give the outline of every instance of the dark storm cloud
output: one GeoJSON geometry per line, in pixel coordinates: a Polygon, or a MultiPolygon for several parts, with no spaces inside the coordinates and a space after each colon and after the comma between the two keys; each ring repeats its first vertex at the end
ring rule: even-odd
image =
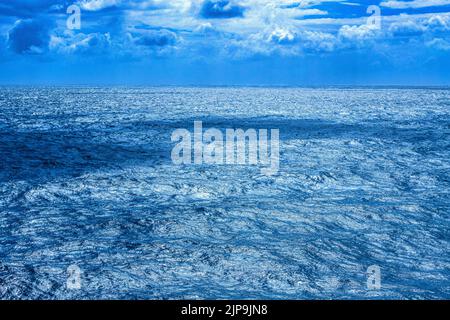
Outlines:
{"type": "Polygon", "coordinates": [[[29,19],[25,20],[21,20],[17,21],[8,34],[8,45],[9,49],[18,54],[35,53],[39,53],[45,50],[48,46],[50,39],[49,33],[53,23],[47,20],[36,20],[29,19]]]}
{"type": "Polygon", "coordinates": [[[175,33],[172,32],[167,30],[163,30],[155,31],[157,30],[152,30],[150,31],[149,31],[145,34],[141,36],[136,40],[136,44],[151,47],[162,47],[172,45],[176,43],[176,37],[175,33]]]}
{"type": "Polygon", "coordinates": [[[233,4],[231,1],[225,0],[205,0],[202,5],[200,12],[200,17],[207,19],[225,19],[243,17],[245,10],[245,8],[241,6],[233,4]]]}

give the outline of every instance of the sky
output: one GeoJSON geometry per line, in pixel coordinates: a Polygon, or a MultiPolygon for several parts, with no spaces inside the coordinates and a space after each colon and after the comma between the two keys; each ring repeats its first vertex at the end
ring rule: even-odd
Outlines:
{"type": "Polygon", "coordinates": [[[283,0],[81,0],[62,1],[38,0],[0,0],[0,84],[57,85],[290,85],[310,86],[331,85],[450,85],[450,0],[305,0],[301,1],[283,0]]]}

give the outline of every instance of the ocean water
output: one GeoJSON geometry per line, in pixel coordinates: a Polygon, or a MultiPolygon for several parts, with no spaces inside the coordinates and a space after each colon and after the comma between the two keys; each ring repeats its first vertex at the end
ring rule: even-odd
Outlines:
{"type": "Polygon", "coordinates": [[[152,299],[209,298],[311,299],[330,298],[357,299],[419,298],[450,299],[450,90],[443,88],[168,88],[26,87],[0,87],[0,298],[5,299],[152,299]],[[171,160],[171,133],[178,128],[193,130],[194,121],[202,121],[205,128],[279,128],[281,141],[279,173],[273,176],[262,175],[259,166],[174,165],[171,160]],[[380,289],[368,288],[367,268],[373,265],[380,267],[380,289]],[[69,265],[77,265],[81,271],[79,290],[67,286],[69,265]]]}

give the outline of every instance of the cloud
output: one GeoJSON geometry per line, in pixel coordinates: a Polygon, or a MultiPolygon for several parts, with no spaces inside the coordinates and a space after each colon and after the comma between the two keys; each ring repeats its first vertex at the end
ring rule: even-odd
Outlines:
{"type": "Polygon", "coordinates": [[[303,9],[299,11],[298,17],[309,16],[315,16],[324,15],[328,15],[328,12],[323,10],[315,9],[303,9]]]}
{"type": "Polygon", "coordinates": [[[380,6],[389,8],[394,9],[404,9],[415,8],[413,9],[439,6],[443,6],[450,5],[450,0],[421,0],[403,1],[391,0],[389,1],[382,2],[381,1],[380,6]]]}
{"type": "Polygon", "coordinates": [[[204,33],[202,34],[212,33],[216,32],[216,31],[212,25],[212,24],[208,22],[206,23],[202,23],[197,26],[194,30],[197,33],[204,33]]]}
{"type": "Polygon", "coordinates": [[[52,34],[49,46],[51,50],[61,53],[66,54],[82,54],[86,53],[94,55],[97,54],[104,53],[110,48],[112,44],[111,37],[109,33],[101,34],[103,33],[94,33],[88,34],[78,33],[77,34],[58,36],[52,34]]]}
{"type": "Polygon", "coordinates": [[[292,44],[296,42],[297,42],[298,38],[296,34],[289,30],[280,28],[276,28],[270,35],[269,37],[269,41],[274,42],[281,45],[292,44]]]}
{"type": "Polygon", "coordinates": [[[150,30],[136,39],[135,42],[138,45],[149,47],[163,47],[173,45],[176,43],[177,37],[175,33],[171,31],[162,29],[164,30],[150,30]]]}
{"type": "Polygon", "coordinates": [[[102,10],[106,8],[117,6],[121,4],[123,2],[120,0],[82,0],[78,2],[81,8],[81,9],[89,11],[95,11],[102,10]]]}
{"type": "Polygon", "coordinates": [[[445,40],[441,38],[435,38],[431,40],[426,42],[425,44],[428,48],[429,47],[445,51],[450,51],[450,41],[445,40]]]}
{"type": "Polygon", "coordinates": [[[423,34],[426,30],[426,27],[419,23],[410,19],[403,21],[394,22],[389,26],[388,31],[394,36],[409,36],[407,37],[415,36],[423,34]]]}
{"type": "Polygon", "coordinates": [[[410,39],[414,37],[425,35],[429,38],[434,34],[444,33],[450,30],[450,25],[448,17],[439,15],[433,15],[427,18],[423,19],[414,19],[413,17],[406,15],[401,15],[397,22],[396,20],[390,24],[387,30],[387,33],[394,37],[405,37],[410,39]]]}
{"type": "Polygon", "coordinates": [[[379,30],[369,25],[364,24],[362,25],[356,26],[345,25],[340,28],[338,35],[342,40],[346,40],[354,42],[358,42],[372,39],[376,37],[380,33],[379,30]]]}
{"type": "Polygon", "coordinates": [[[448,16],[446,16],[434,15],[427,20],[425,24],[427,28],[427,30],[434,32],[442,32],[449,31],[450,29],[450,20],[448,16]]]}
{"type": "Polygon", "coordinates": [[[236,18],[243,17],[245,9],[244,7],[234,4],[230,1],[226,0],[205,0],[200,10],[200,17],[207,19],[223,19],[236,18]]]}
{"type": "Polygon", "coordinates": [[[8,47],[14,52],[18,54],[37,53],[42,53],[47,49],[50,39],[50,31],[52,23],[46,20],[33,20],[30,19],[26,20],[18,20],[8,34],[8,47]]]}
{"type": "MultiPolygon", "coordinates": [[[[214,53],[218,60],[236,57],[281,56],[300,56],[306,52],[331,53],[365,47],[371,49],[393,47],[398,44],[415,43],[423,48],[432,47],[444,48],[449,39],[450,14],[384,15],[382,29],[375,29],[367,24],[366,8],[352,9],[348,2],[337,0],[314,0],[306,1],[284,0],[117,0],[74,0],[82,9],[82,30],[69,32],[65,27],[67,1],[27,0],[17,0],[20,6],[13,6],[11,1],[0,0],[0,16],[5,8],[19,11],[17,17],[10,12],[0,25],[0,36],[7,38],[7,48],[16,53],[46,53],[63,56],[79,54],[85,58],[87,54],[124,57],[129,55],[138,58],[156,54],[195,60],[199,55],[206,59],[214,53]],[[23,18],[15,24],[18,16],[27,14],[34,11],[34,18],[23,18]],[[56,22],[54,29],[45,19],[56,22]],[[332,10],[340,11],[336,15],[332,10]]],[[[383,1],[384,6],[420,6],[418,1],[391,1],[383,1]]],[[[444,3],[444,0],[423,0],[420,4],[435,5],[444,3]]]]}
{"type": "Polygon", "coordinates": [[[309,31],[305,30],[307,31],[302,32],[302,43],[305,51],[306,50],[320,52],[330,52],[334,50],[338,45],[337,41],[338,39],[333,35],[329,33],[322,32],[316,31],[309,31]]]}

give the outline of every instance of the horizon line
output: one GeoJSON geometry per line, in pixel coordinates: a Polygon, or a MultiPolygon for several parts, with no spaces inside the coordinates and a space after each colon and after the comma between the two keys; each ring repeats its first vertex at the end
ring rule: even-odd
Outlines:
{"type": "Polygon", "coordinates": [[[161,88],[166,87],[170,87],[201,88],[268,88],[344,88],[371,88],[375,89],[379,88],[381,89],[386,88],[425,89],[429,88],[434,89],[450,89],[450,84],[434,85],[416,85],[394,84],[378,84],[372,85],[350,84],[334,84],[312,85],[272,84],[86,84],[44,84],[46,83],[38,84],[16,83],[11,84],[5,83],[0,83],[0,87],[106,87],[126,87],[130,88],[149,87],[161,88]]]}

